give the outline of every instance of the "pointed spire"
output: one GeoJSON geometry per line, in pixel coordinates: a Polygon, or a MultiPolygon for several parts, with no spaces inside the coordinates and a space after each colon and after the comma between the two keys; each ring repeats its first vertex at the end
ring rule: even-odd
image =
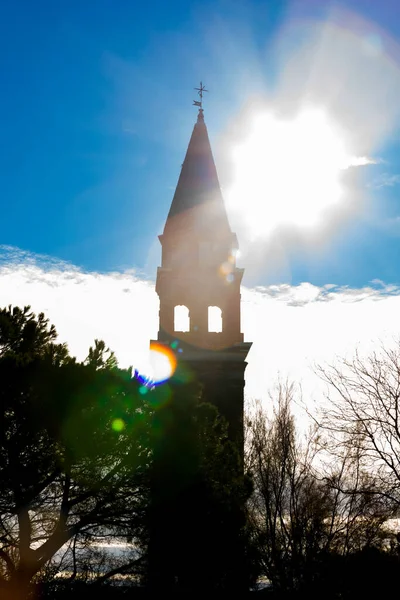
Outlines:
{"type": "Polygon", "coordinates": [[[193,130],[171,206],[164,229],[164,235],[171,233],[190,231],[205,232],[212,234],[225,235],[230,233],[230,228],[223,199],[205,122],[203,110],[200,106],[196,123],[193,130]]]}

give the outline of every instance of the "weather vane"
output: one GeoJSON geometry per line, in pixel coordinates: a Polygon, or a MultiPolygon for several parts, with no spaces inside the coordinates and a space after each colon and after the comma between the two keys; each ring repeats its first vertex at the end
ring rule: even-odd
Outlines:
{"type": "Polygon", "coordinates": [[[193,101],[193,105],[197,106],[202,110],[203,93],[208,91],[205,87],[201,81],[200,83],[200,87],[198,88],[193,88],[197,91],[200,98],[200,101],[196,101],[196,100],[193,101]]]}

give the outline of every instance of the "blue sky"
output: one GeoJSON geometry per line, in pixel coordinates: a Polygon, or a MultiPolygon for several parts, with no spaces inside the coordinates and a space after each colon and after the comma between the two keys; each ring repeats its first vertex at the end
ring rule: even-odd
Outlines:
{"type": "Polygon", "coordinates": [[[206,102],[206,119],[223,187],[229,187],[230,173],[224,149],[252,98],[289,101],[295,113],[311,84],[314,97],[328,99],[311,80],[316,67],[328,77],[331,68],[333,91],[338,71],[323,60],[347,40],[344,32],[350,28],[357,40],[371,40],[380,53],[376,79],[370,77],[368,63],[363,62],[365,73],[354,67],[359,76],[360,96],[355,103],[356,86],[351,77],[345,87],[348,93],[333,94],[334,111],[354,138],[357,155],[369,157],[370,164],[346,171],[348,204],[358,209],[332,219],[311,235],[295,228],[278,230],[273,235],[250,243],[238,236],[247,249],[243,256],[248,285],[307,282],[319,286],[329,283],[360,288],[373,280],[400,284],[400,173],[399,114],[395,104],[399,56],[396,45],[400,32],[397,2],[362,0],[340,4],[316,1],[242,2],[150,1],[146,3],[127,1],[13,1],[0,8],[0,113],[1,117],[0,176],[0,244],[67,261],[87,271],[109,272],[137,268],[153,279],[160,255],[156,236],[161,232],[196,116],[193,87],[202,79],[210,90],[206,102]],[[328,51],[318,44],[311,61],[303,63],[303,96],[282,93],[282,72],[307,49],[309,31],[319,33],[331,19],[336,19],[338,44],[328,51]]]}

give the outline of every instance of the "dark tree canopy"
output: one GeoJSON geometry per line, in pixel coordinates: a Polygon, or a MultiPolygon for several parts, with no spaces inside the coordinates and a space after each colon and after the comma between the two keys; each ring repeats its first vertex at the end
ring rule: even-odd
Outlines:
{"type": "Polygon", "coordinates": [[[67,595],[86,583],[94,594],[117,575],[147,586],[153,593],[244,595],[260,573],[272,581],[276,598],[299,595],[351,598],[368,587],[356,580],[374,561],[378,568],[369,587],[389,586],[399,564],[399,541],[386,527],[387,518],[398,515],[397,441],[398,354],[385,354],[383,362],[373,356],[372,362],[347,364],[352,378],[338,370],[323,375],[342,396],[343,406],[330,412],[327,426],[314,429],[306,439],[300,440],[291,409],[294,387],[281,385],[272,419],[259,409],[249,424],[245,475],[240,451],[229,439],[228,425],[209,402],[196,378],[176,378],[151,390],[132,376],[132,369],[120,369],[114,355],[103,341],[95,340],[83,363],[70,356],[66,345],[58,343],[56,330],[42,314],[35,316],[30,307],[0,309],[0,559],[0,597],[25,600],[32,585],[45,584],[46,599],[56,597],[62,587],[67,595]],[[121,543],[125,551],[113,559],[105,548],[109,541],[121,543]],[[389,445],[381,447],[378,443],[385,438],[389,445]],[[326,454],[335,459],[325,463],[326,454]]]}
{"type": "Polygon", "coordinates": [[[151,504],[150,569],[151,583],[159,590],[173,589],[188,593],[194,590],[209,593],[213,591],[229,592],[249,589],[249,571],[245,556],[246,535],[245,504],[250,491],[249,480],[244,476],[238,450],[228,439],[227,425],[212,405],[198,402],[200,390],[175,387],[171,391],[173,401],[164,409],[156,412],[154,431],[160,433],[154,444],[154,457],[151,481],[151,504]]]}
{"type": "Polygon", "coordinates": [[[253,477],[254,491],[248,504],[255,548],[254,560],[258,562],[260,571],[272,584],[277,597],[312,597],[346,598],[363,597],[361,591],[373,586],[387,589],[396,574],[395,565],[399,566],[398,545],[392,532],[386,524],[392,513],[390,508],[380,502],[378,497],[365,492],[364,484],[367,474],[362,471],[361,465],[354,461],[354,452],[348,452],[326,463],[326,452],[336,449],[331,437],[325,438],[319,426],[311,429],[306,435],[300,437],[291,408],[295,398],[294,385],[279,385],[276,397],[270,397],[275,409],[271,418],[260,406],[253,416],[248,431],[247,465],[253,477]],[[365,566],[369,570],[372,555],[376,557],[379,570],[368,572],[369,583],[365,585],[360,580],[360,573],[365,566]],[[393,565],[392,578],[379,581],[388,565],[393,565]]]}
{"type": "Polygon", "coordinates": [[[190,590],[195,584],[205,590],[225,590],[244,581],[245,539],[245,502],[248,492],[238,453],[227,437],[227,426],[213,406],[202,403],[202,391],[197,383],[182,385],[171,383],[149,390],[132,377],[132,371],[120,369],[114,356],[102,341],[96,340],[83,363],[71,357],[65,344],[58,344],[56,330],[42,314],[35,316],[28,307],[21,309],[8,307],[0,312],[0,526],[0,579],[14,598],[25,597],[30,583],[63,571],[69,584],[79,579],[89,567],[92,580],[101,581],[117,573],[142,575],[154,589],[161,584],[172,590],[190,590]],[[131,555],[108,566],[95,554],[96,541],[108,539],[133,542],[131,555]]]}
{"type": "Polygon", "coordinates": [[[119,369],[113,356],[102,342],[96,341],[85,363],[80,363],[70,357],[66,345],[55,343],[56,331],[41,314],[36,318],[27,307],[22,310],[11,307],[0,312],[0,376],[2,383],[0,390],[0,574],[13,587],[23,587],[53,560],[59,550],[80,537],[134,536],[139,529],[144,490],[141,484],[149,461],[148,425],[149,421],[147,405],[129,371],[119,369]]]}

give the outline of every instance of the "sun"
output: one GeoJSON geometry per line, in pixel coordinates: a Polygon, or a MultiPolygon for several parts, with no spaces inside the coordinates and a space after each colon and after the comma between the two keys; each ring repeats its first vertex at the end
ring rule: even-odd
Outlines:
{"type": "Polygon", "coordinates": [[[314,227],[320,223],[327,209],[341,202],[344,196],[341,180],[341,172],[356,162],[346,148],[343,132],[323,111],[315,108],[303,111],[291,120],[282,120],[271,113],[260,114],[252,119],[246,138],[233,148],[234,177],[232,186],[227,195],[228,206],[233,210],[239,211],[252,238],[267,235],[281,225],[291,225],[299,228],[314,227]]]}

